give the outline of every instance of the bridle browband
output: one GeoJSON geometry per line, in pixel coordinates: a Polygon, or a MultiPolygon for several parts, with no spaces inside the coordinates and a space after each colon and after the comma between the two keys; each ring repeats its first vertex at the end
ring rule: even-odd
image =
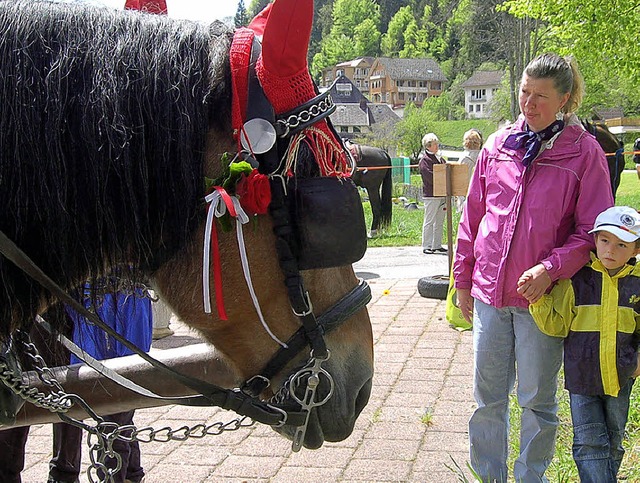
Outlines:
{"type": "MultiPolygon", "coordinates": [[[[286,347],[281,347],[260,372],[243,383],[240,388],[228,389],[182,374],[152,357],[121,336],[97,316],[68,294],[39,268],[16,244],[0,230],[0,253],[45,288],[61,302],[66,304],[157,369],[169,375],[200,395],[181,397],[166,397],[158,395],[113,372],[101,363],[92,358],[63,335],[57,334],[58,339],[71,351],[97,371],[130,390],[146,397],[160,400],[164,403],[197,406],[217,406],[274,427],[289,425],[297,427],[293,443],[294,451],[300,450],[311,410],[327,401],[333,392],[333,379],[320,365],[330,357],[323,336],[336,328],[364,307],[371,299],[371,290],[363,279],[347,294],[320,316],[316,317],[297,264],[292,245],[292,227],[288,208],[286,187],[279,176],[271,176],[272,201],[269,208],[273,223],[279,262],[284,275],[289,301],[293,312],[299,318],[301,326],[287,342],[286,347]],[[305,378],[306,390],[304,397],[300,397],[293,392],[296,386],[292,383],[290,388],[291,396],[301,408],[296,411],[260,400],[259,396],[270,384],[271,379],[299,354],[307,344],[311,347],[308,364],[290,377],[289,382],[298,378],[305,378]],[[329,380],[330,388],[326,397],[321,401],[314,400],[321,373],[329,380]]],[[[274,128],[279,138],[284,139],[327,117],[336,108],[327,92],[319,95],[295,109],[280,116],[276,116],[260,85],[252,67],[249,78],[249,97],[251,101],[246,119],[258,118],[266,119],[274,128]]],[[[261,171],[266,174],[274,174],[281,162],[276,143],[269,151],[257,156],[261,171]]],[[[259,54],[260,44],[255,39],[251,54],[259,54]]]]}

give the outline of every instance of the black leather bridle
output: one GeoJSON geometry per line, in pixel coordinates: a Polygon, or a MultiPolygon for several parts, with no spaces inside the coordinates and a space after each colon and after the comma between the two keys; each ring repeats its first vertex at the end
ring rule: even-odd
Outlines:
{"type": "MultiPolygon", "coordinates": [[[[319,317],[315,316],[312,304],[300,273],[291,243],[291,222],[287,202],[286,186],[275,175],[271,179],[272,200],[269,210],[274,222],[274,232],[278,240],[276,246],[280,265],[284,274],[290,304],[302,327],[274,355],[258,375],[253,376],[238,388],[228,389],[182,374],[152,357],[121,336],[61,288],[38,267],[16,244],[0,231],[0,253],[45,288],[61,302],[65,303],[157,369],[169,375],[200,395],[181,397],[165,397],[157,395],[114,373],[92,358],[61,334],[57,336],[70,350],[92,367],[121,385],[143,396],[161,400],[166,404],[175,404],[199,406],[217,406],[274,427],[289,425],[297,427],[292,448],[297,451],[301,447],[310,413],[313,408],[327,402],[333,391],[332,376],[320,366],[330,356],[323,336],[340,325],[365,306],[371,300],[371,290],[363,279],[348,293],[319,317]],[[308,363],[289,378],[291,397],[300,409],[291,410],[290,405],[261,401],[258,396],[270,385],[271,380],[309,344],[310,348],[308,363]],[[328,379],[330,387],[321,401],[315,401],[317,386],[323,378],[328,379]],[[303,396],[296,395],[295,388],[305,387],[303,396]]],[[[284,140],[312,124],[326,118],[335,108],[327,91],[294,110],[276,117],[255,75],[255,71],[251,69],[249,87],[250,109],[248,119],[259,117],[271,123],[280,139],[284,140]]],[[[279,165],[278,142],[273,148],[257,157],[262,173],[273,174],[279,165]]],[[[257,40],[254,45],[254,53],[260,53],[257,40]]]]}

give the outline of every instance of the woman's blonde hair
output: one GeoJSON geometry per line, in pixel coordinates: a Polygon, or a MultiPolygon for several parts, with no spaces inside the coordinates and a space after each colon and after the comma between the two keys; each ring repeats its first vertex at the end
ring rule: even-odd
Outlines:
{"type": "Polygon", "coordinates": [[[582,101],[584,93],[584,81],[574,57],[570,56],[564,58],[554,53],[546,53],[538,56],[530,62],[524,70],[524,74],[535,79],[548,78],[553,79],[555,87],[561,95],[570,93],[570,97],[561,110],[565,113],[571,113],[576,111],[579,107],[582,101]]]}
{"type": "Polygon", "coordinates": [[[482,134],[476,129],[470,129],[464,133],[463,138],[463,148],[470,150],[477,150],[481,149],[483,142],[482,134]]]}

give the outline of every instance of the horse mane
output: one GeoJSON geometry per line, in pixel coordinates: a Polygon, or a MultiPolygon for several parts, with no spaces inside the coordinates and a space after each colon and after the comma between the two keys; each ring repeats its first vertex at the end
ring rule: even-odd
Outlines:
{"type": "MultiPolygon", "coordinates": [[[[199,208],[204,191],[203,168],[206,135],[211,127],[230,135],[230,77],[228,53],[232,32],[220,23],[209,25],[128,11],[53,2],[0,2],[0,94],[2,101],[0,117],[0,229],[33,259],[48,275],[65,288],[108,272],[111,267],[124,265],[151,272],[185,244],[201,214],[199,208]]],[[[6,324],[17,317],[27,322],[42,297],[41,289],[0,256],[0,324],[6,324]]]]}

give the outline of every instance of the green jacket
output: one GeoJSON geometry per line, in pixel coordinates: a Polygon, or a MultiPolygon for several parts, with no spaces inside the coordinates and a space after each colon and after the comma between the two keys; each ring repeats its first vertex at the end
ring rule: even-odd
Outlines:
{"type": "Polygon", "coordinates": [[[640,338],[640,264],[627,264],[612,278],[600,261],[592,254],[592,260],[569,280],[560,280],[548,295],[530,306],[530,311],[540,330],[547,335],[565,337],[564,353],[565,386],[571,393],[587,395],[606,395],[617,396],[621,386],[625,384],[637,367],[638,349],[640,338]]]}

